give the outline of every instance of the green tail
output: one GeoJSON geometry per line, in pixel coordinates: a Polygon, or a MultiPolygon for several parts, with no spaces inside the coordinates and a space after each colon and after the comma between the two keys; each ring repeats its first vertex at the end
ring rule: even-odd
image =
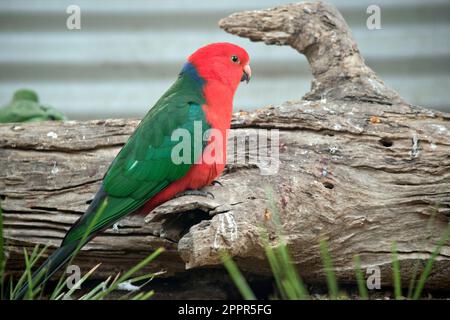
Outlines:
{"type": "MultiPolygon", "coordinates": [[[[34,272],[32,278],[31,282],[33,290],[37,288],[45,282],[63,265],[71,258],[72,254],[76,249],[79,243],[75,242],[60,247],[34,272]]],[[[30,283],[26,282],[14,297],[15,300],[23,299],[28,291],[30,283]]]]}
{"type": "MultiPolygon", "coordinates": [[[[57,271],[66,263],[68,262],[73,255],[75,251],[81,249],[82,246],[95,237],[95,235],[102,230],[92,230],[92,226],[90,226],[91,219],[98,217],[102,210],[100,208],[104,202],[106,195],[102,186],[95,196],[92,202],[86,211],[84,215],[79,218],[70,229],[63,240],[60,247],[53,252],[41,266],[33,273],[31,281],[33,291],[44,283],[57,271]],[[77,231],[77,228],[82,227],[87,224],[89,225],[83,229],[84,234],[78,237],[74,237],[72,240],[68,239],[71,235],[77,231]],[[82,245],[79,244],[83,241],[82,245]]],[[[30,287],[30,283],[25,283],[14,298],[16,300],[24,298],[30,287]]],[[[110,226],[115,221],[111,221],[110,223],[105,225],[105,228],[110,226]]]]}

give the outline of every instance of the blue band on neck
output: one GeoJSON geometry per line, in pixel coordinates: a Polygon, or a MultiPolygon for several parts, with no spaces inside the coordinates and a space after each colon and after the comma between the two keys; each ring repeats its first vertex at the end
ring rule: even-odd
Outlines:
{"type": "Polygon", "coordinates": [[[180,75],[187,75],[189,76],[200,85],[202,86],[205,84],[205,80],[199,75],[195,67],[192,63],[188,62],[186,62],[183,66],[182,71],[181,69],[180,75]]]}

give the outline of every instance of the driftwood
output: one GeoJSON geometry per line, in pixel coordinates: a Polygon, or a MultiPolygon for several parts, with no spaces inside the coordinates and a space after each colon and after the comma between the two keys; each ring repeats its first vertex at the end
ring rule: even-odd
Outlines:
{"type": "MultiPolygon", "coordinates": [[[[234,136],[244,137],[259,129],[279,129],[279,152],[270,152],[263,162],[231,163],[219,181],[223,184],[206,188],[216,198],[183,197],[167,202],[148,215],[128,217],[119,223],[118,231],[108,230],[85,247],[76,261],[84,270],[101,261],[103,265],[95,275],[100,278],[128,268],[161,245],[168,250],[150,266],[155,270],[164,269],[170,275],[194,268],[210,269],[220,267],[220,250],[228,250],[242,269],[252,274],[269,275],[270,271],[265,259],[263,234],[267,232],[269,241],[274,242],[277,228],[274,222],[277,207],[286,240],[302,277],[307,281],[324,280],[318,242],[323,237],[327,239],[338,279],[342,282],[354,281],[353,255],[360,254],[363,268],[380,267],[382,284],[391,284],[391,244],[397,242],[403,284],[407,284],[417,266],[420,272],[448,225],[450,213],[450,115],[407,104],[365,64],[342,16],[330,5],[316,2],[287,5],[261,11],[236,13],[220,21],[220,27],[231,33],[269,44],[288,45],[307,56],[314,76],[311,91],[302,99],[254,111],[235,113],[232,124],[234,136]],[[266,163],[278,163],[278,171],[264,172],[266,163]]],[[[9,258],[8,270],[15,273],[22,265],[22,247],[32,247],[36,244],[50,244],[51,249],[59,244],[67,229],[84,210],[98,188],[103,175],[110,162],[139,122],[133,120],[75,121],[0,125],[0,190],[9,258]]],[[[437,257],[428,284],[434,288],[450,289],[450,245],[447,241],[437,257]]],[[[276,142],[268,130],[270,146],[276,142]]],[[[246,156],[256,151],[249,146],[246,156]]],[[[235,151],[231,151],[228,158],[233,160],[235,151]]]]}

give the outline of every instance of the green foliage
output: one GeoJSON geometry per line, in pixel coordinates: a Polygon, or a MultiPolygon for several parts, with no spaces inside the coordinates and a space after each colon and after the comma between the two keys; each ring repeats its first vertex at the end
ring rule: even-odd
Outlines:
{"type": "Polygon", "coordinates": [[[437,256],[440,252],[442,248],[442,246],[446,243],[450,236],[450,223],[449,223],[446,230],[439,241],[436,247],[426,265],[420,277],[419,278],[417,286],[414,291],[412,298],[415,300],[419,299],[421,296],[421,294],[427,280],[437,256]]]}
{"type": "Polygon", "coordinates": [[[297,300],[304,300],[309,298],[308,292],[304,286],[302,281],[293,263],[289,252],[286,243],[282,242],[275,246],[266,246],[265,251],[273,274],[277,285],[277,287],[282,299],[297,300]]]}
{"type": "MultiPolygon", "coordinates": [[[[287,245],[283,239],[280,218],[271,191],[267,190],[268,198],[274,214],[273,220],[276,224],[278,240],[277,245],[270,245],[268,241],[266,232],[262,232],[262,238],[265,243],[266,256],[271,269],[279,296],[278,298],[291,300],[296,299],[306,299],[311,298],[306,290],[301,278],[292,262],[287,245]]],[[[426,265],[417,282],[417,286],[414,289],[415,279],[415,275],[411,281],[409,287],[408,299],[419,299],[434,262],[442,247],[450,237],[450,222],[447,228],[427,262],[426,265]]],[[[323,238],[319,240],[319,245],[328,288],[328,297],[331,299],[337,299],[346,298],[346,296],[339,293],[338,284],[336,279],[331,256],[329,252],[327,241],[323,238]]],[[[236,265],[228,254],[223,254],[227,259],[223,259],[225,267],[244,298],[255,297],[248,284],[236,265]]],[[[393,282],[394,294],[396,299],[403,299],[402,292],[400,265],[398,258],[397,244],[394,242],[391,249],[392,257],[393,282]]],[[[364,275],[361,269],[361,261],[358,254],[353,257],[355,268],[355,275],[360,299],[369,299],[369,296],[364,275]]],[[[418,271],[417,267],[414,274],[418,271]]]]}
{"type": "Polygon", "coordinates": [[[265,252],[277,285],[278,293],[282,299],[291,299],[295,300],[302,299],[308,299],[309,295],[294,265],[285,240],[282,229],[279,211],[271,189],[267,189],[266,191],[272,215],[271,219],[273,220],[276,230],[276,243],[273,245],[269,244],[268,235],[261,225],[261,230],[262,238],[265,243],[265,252]]]}
{"type": "Polygon", "coordinates": [[[392,260],[393,280],[395,299],[402,299],[402,292],[400,272],[400,267],[398,259],[397,248],[396,244],[397,243],[393,242],[391,251],[392,253],[392,260]]]}
{"type": "Polygon", "coordinates": [[[361,269],[361,263],[359,255],[356,255],[353,257],[354,261],[356,277],[360,299],[365,300],[367,300],[369,297],[366,285],[366,282],[363,273],[361,269]]]}
{"type": "Polygon", "coordinates": [[[244,299],[249,300],[257,300],[253,292],[249,286],[247,282],[238,268],[234,262],[226,252],[222,252],[221,257],[222,261],[226,268],[230,276],[236,285],[238,289],[242,295],[244,299]]]}
{"type": "MultiPolygon", "coordinates": [[[[301,278],[296,269],[289,252],[288,247],[281,234],[278,234],[278,239],[276,245],[269,245],[266,235],[262,238],[266,241],[265,252],[273,274],[278,294],[275,298],[288,299],[294,300],[311,298],[301,278]]],[[[45,255],[46,247],[42,248],[35,246],[30,254],[24,248],[25,270],[15,284],[13,278],[6,276],[5,267],[6,263],[3,233],[3,214],[0,202],[0,299],[13,299],[24,283],[30,284],[25,299],[43,299],[44,287],[34,288],[32,278],[32,270],[41,257],[45,255]]],[[[134,267],[121,276],[117,274],[113,280],[111,276],[78,298],[80,300],[100,300],[106,298],[113,292],[118,290],[121,283],[137,284],[145,281],[140,287],[145,285],[157,275],[152,273],[140,276],[132,277],[139,271],[151,262],[164,251],[161,247],[148,256],[134,267]]],[[[413,279],[409,284],[408,299],[419,299],[437,256],[450,236],[450,223],[437,245],[420,276],[415,287],[413,279]]],[[[226,252],[222,252],[221,257],[227,271],[244,299],[255,300],[256,296],[235,263],[226,252]]],[[[323,264],[327,281],[330,299],[338,299],[343,297],[339,295],[338,287],[331,258],[326,240],[322,238],[319,243],[323,264]]],[[[77,286],[84,284],[100,265],[99,263],[86,273],[73,288],[64,292],[66,276],[62,275],[57,286],[50,293],[49,299],[56,300],[71,298],[77,286]]],[[[391,248],[392,256],[393,286],[396,299],[402,299],[401,284],[401,277],[397,246],[394,241],[391,248]]],[[[355,273],[360,299],[369,299],[359,255],[354,255],[355,273]]],[[[145,292],[132,292],[122,295],[121,299],[146,300],[153,296],[153,291],[145,292]]],[[[87,228],[84,238],[90,232],[87,228]]],[[[94,218],[91,223],[96,223],[94,218]]],[[[81,246],[76,251],[80,250],[81,246]]]]}
{"type": "Polygon", "coordinates": [[[5,260],[4,248],[3,227],[3,213],[1,204],[1,200],[0,202],[0,299],[3,299],[3,288],[5,272],[6,258],[5,260]]]}
{"type": "MultiPolygon", "coordinates": [[[[39,282],[39,278],[32,279],[32,270],[36,264],[45,254],[47,247],[40,248],[39,246],[35,246],[30,254],[24,247],[24,255],[25,265],[23,273],[15,283],[12,276],[7,277],[5,270],[6,260],[4,257],[3,216],[0,202],[0,299],[15,299],[17,294],[24,284],[28,284],[27,291],[24,298],[28,300],[43,299],[44,291],[44,287],[40,286],[35,288],[34,284],[39,282]]],[[[141,283],[139,288],[143,287],[157,275],[153,273],[146,274],[141,276],[132,277],[143,268],[150,263],[164,251],[164,248],[159,248],[121,276],[119,274],[111,281],[112,277],[110,277],[79,297],[78,300],[100,300],[106,298],[113,292],[119,290],[121,283],[137,284],[141,283]]],[[[88,280],[100,265],[99,263],[90,270],[71,288],[66,291],[66,275],[63,273],[54,289],[49,294],[48,299],[55,300],[68,299],[72,299],[76,289],[88,280]]],[[[131,292],[123,295],[130,299],[137,300],[145,300],[150,298],[154,293],[152,290],[145,292],[131,292]]],[[[81,247],[79,245],[73,257],[77,254],[81,247]]],[[[86,234],[90,233],[88,229],[86,234]]]]}
{"type": "Polygon", "coordinates": [[[327,242],[325,239],[321,239],[320,242],[320,248],[322,260],[327,280],[327,282],[329,293],[331,299],[337,299],[339,294],[337,282],[335,276],[333,269],[334,270],[331,257],[329,251],[327,242]]]}
{"type": "MultiPolygon", "coordinates": [[[[151,273],[141,276],[132,278],[134,275],[151,262],[165,250],[159,248],[144,259],[131,269],[121,276],[119,274],[111,281],[112,277],[110,277],[100,283],[78,298],[80,300],[101,300],[108,297],[111,293],[120,289],[120,284],[123,283],[135,284],[145,282],[138,287],[141,288],[154,278],[156,274],[151,273]]],[[[36,262],[46,252],[45,248],[40,249],[37,245],[29,256],[25,249],[24,251],[25,263],[25,270],[15,285],[11,277],[8,283],[5,278],[2,279],[1,292],[1,299],[15,299],[15,296],[25,282],[32,284],[32,269],[36,262]]],[[[52,300],[73,299],[77,289],[91,277],[101,264],[97,264],[82,277],[74,286],[67,290],[66,285],[66,274],[62,275],[57,285],[52,291],[48,293],[48,299],[52,300]]],[[[44,287],[34,288],[29,284],[28,290],[24,299],[28,300],[43,299],[44,291],[44,287]]],[[[145,300],[151,297],[155,293],[152,291],[131,293],[124,294],[130,299],[137,300],[145,300]]]]}

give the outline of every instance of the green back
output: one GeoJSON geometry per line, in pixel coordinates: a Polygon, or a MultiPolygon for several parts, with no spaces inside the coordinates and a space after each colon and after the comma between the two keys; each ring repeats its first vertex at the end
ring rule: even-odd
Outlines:
{"type": "Polygon", "coordinates": [[[103,211],[97,214],[94,225],[88,234],[93,234],[111,225],[125,215],[139,208],[155,195],[172,183],[183,177],[189,170],[194,162],[194,147],[197,142],[203,149],[206,144],[201,140],[206,130],[210,129],[201,106],[205,103],[202,88],[202,82],[192,78],[189,74],[181,74],[178,79],[172,86],[157,102],[144,118],[112,163],[104,178],[102,188],[87,211],[66,235],[63,244],[78,240],[84,235],[93,218],[104,201],[107,200],[103,211]],[[171,157],[173,147],[180,142],[171,140],[172,132],[178,128],[184,128],[190,132],[192,139],[190,144],[192,157],[190,163],[175,164],[171,157]],[[194,121],[202,122],[202,136],[194,135],[194,121]]]}

